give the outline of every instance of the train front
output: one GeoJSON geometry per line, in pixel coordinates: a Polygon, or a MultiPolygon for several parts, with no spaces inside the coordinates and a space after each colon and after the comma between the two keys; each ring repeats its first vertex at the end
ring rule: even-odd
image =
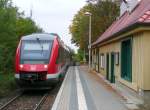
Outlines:
{"type": "MultiPolygon", "coordinates": [[[[16,73],[15,75],[16,81],[20,86],[21,87],[27,89],[41,89],[39,88],[45,89],[49,88],[51,84],[56,83],[54,82],[58,79],[52,78],[48,79],[48,72],[50,65],[50,61],[52,50],[53,43],[53,39],[43,36],[43,37],[39,35],[30,35],[32,36],[27,36],[23,37],[18,47],[16,54],[16,73]],[[44,39],[45,38],[47,39],[44,39]]],[[[53,67],[52,65],[51,67],[53,67]]]]}

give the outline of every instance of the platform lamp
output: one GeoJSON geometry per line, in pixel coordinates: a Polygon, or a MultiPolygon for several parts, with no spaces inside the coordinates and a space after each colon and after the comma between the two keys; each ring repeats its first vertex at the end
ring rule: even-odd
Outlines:
{"type": "Polygon", "coordinates": [[[84,14],[89,17],[89,43],[88,47],[89,51],[89,70],[91,67],[91,20],[92,14],[89,12],[85,12],[84,14]]]}
{"type": "Polygon", "coordinates": [[[87,0],[85,1],[89,4],[90,3],[94,4],[98,2],[98,0],[87,0]]]}

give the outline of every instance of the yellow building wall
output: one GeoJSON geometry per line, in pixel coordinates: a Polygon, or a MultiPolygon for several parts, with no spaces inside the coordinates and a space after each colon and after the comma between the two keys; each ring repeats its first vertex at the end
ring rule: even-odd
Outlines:
{"type": "MultiPolygon", "coordinates": [[[[120,54],[120,43],[118,42],[116,42],[105,46],[103,46],[99,48],[100,54],[104,54],[105,60],[105,68],[104,69],[99,67],[100,69],[100,73],[105,76],[106,76],[106,54],[109,53],[109,57],[110,61],[109,59],[109,64],[111,64],[111,52],[119,52],[120,54]]],[[[120,62],[119,65],[115,65],[114,71],[116,79],[120,74],[120,62]]],[[[109,65],[109,70],[111,70],[110,66],[109,65]]]]}
{"type": "Polygon", "coordinates": [[[150,31],[146,31],[145,33],[144,31],[143,40],[143,47],[142,48],[143,52],[143,56],[142,56],[144,60],[143,61],[142,63],[144,64],[143,67],[143,72],[144,76],[142,77],[144,77],[143,82],[143,86],[144,90],[150,90],[150,31]]]}
{"type": "Polygon", "coordinates": [[[133,38],[133,49],[132,49],[133,51],[132,56],[133,54],[132,61],[133,63],[132,68],[133,78],[134,82],[132,82],[136,85],[137,83],[137,89],[150,90],[150,31],[145,31],[145,32],[138,34],[135,35],[137,36],[133,38]]]}
{"type": "Polygon", "coordinates": [[[133,85],[135,85],[137,87],[136,90],[140,89],[144,89],[143,83],[144,77],[143,71],[144,69],[144,47],[143,43],[144,45],[143,38],[144,38],[143,35],[144,35],[143,33],[139,33],[139,34],[134,35],[133,39],[132,52],[132,72],[133,76],[132,74],[133,81],[133,85]]]}
{"type": "MultiPolygon", "coordinates": [[[[121,78],[121,41],[125,39],[123,39],[109,44],[99,47],[100,54],[104,54],[105,56],[105,62],[106,60],[106,54],[109,53],[110,65],[111,63],[111,55],[110,57],[111,52],[119,52],[119,65],[115,65],[114,69],[115,77],[116,80],[129,87],[130,88],[135,89],[133,90],[138,91],[140,89],[146,90],[150,90],[150,36],[150,32],[142,32],[133,35],[132,53],[132,82],[127,81],[121,78]]],[[[100,73],[105,76],[106,76],[106,66],[105,69],[100,68],[100,73]]],[[[111,68],[108,69],[111,70],[111,68]]]]}

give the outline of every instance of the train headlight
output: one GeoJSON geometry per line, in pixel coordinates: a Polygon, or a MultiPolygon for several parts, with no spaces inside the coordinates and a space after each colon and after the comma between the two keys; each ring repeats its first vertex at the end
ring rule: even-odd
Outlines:
{"type": "Polygon", "coordinates": [[[23,68],[23,65],[20,65],[20,68],[23,68]]]}
{"type": "Polygon", "coordinates": [[[47,70],[48,66],[49,65],[44,65],[44,69],[45,67],[47,70]]]}

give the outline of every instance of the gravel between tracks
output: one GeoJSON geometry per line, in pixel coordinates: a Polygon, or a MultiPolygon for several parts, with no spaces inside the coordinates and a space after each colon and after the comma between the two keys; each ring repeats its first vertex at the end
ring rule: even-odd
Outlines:
{"type": "MultiPolygon", "coordinates": [[[[59,90],[61,84],[58,84],[57,86],[52,89],[48,91],[43,90],[41,91],[35,91],[37,90],[32,91],[28,91],[24,92],[22,96],[21,96],[11,103],[5,108],[2,110],[33,110],[37,105],[43,96],[47,93],[48,93],[48,95],[43,103],[44,104],[41,104],[38,110],[50,110],[50,109],[52,106],[56,96],[59,90]]],[[[1,105],[0,106],[1,106],[9,100],[11,99],[10,97],[8,98],[6,98],[5,101],[1,100],[0,101],[1,105]]],[[[16,95],[12,96],[10,96],[13,98],[16,95]]]]}
{"type": "Polygon", "coordinates": [[[24,94],[13,102],[7,106],[4,110],[33,110],[33,109],[42,97],[42,96],[43,95],[39,94],[34,93],[36,94],[31,93],[33,94],[28,93],[24,93],[24,94]]]}
{"type": "Polygon", "coordinates": [[[9,94],[6,96],[0,97],[0,107],[1,107],[10,100],[22,92],[18,89],[18,90],[13,91],[9,94]]]}
{"type": "Polygon", "coordinates": [[[57,94],[60,88],[61,84],[59,84],[51,91],[50,92],[46,99],[40,108],[40,110],[50,110],[51,109],[54,102],[57,94]]]}

